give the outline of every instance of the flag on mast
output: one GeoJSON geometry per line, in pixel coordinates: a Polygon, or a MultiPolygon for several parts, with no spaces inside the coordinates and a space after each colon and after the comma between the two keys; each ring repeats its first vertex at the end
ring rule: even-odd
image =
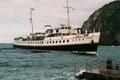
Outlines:
{"type": "Polygon", "coordinates": [[[36,9],[32,8],[30,8],[30,23],[32,23],[32,11],[36,9]]]}

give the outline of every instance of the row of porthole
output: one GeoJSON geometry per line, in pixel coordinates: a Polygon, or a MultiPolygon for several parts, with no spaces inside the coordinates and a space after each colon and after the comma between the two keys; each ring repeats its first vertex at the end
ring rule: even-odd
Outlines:
{"type": "Polygon", "coordinates": [[[84,40],[84,38],[82,39],[74,39],[71,41],[77,41],[84,40]]]}
{"type": "Polygon", "coordinates": [[[49,44],[54,43],[52,44],[57,43],[63,43],[67,42],[68,44],[69,40],[58,40],[60,41],[56,40],[58,41],[48,41],[45,43],[49,44]]]}
{"type": "MultiPolygon", "coordinates": [[[[44,43],[50,44],[53,43],[53,44],[56,43],[63,43],[67,42],[68,44],[69,40],[58,40],[56,41],[45,41],[44,43]]],[[[17,43],[30,44],[43,44],[43,41],[39,42],[17,42],[17,43]]],[[[79,40],[80,41],[82,39],[74,39],[71,41],[78,41],[79,40]]],[[[82,40],[84,40],[83,38],[82,40]]]]}
{"type": "MultiPolygon", "coordinates": [[[[58,41],[45,41],[44,43],[50,44],[53,43],[53,44],[56,43],[63,43],[67,42],[68,44],[69,40],[60,40],[58,41]]],[[[15,43],[26,44],[43,44],[43,41],[39,42],[17,42],[15,43]]]]}

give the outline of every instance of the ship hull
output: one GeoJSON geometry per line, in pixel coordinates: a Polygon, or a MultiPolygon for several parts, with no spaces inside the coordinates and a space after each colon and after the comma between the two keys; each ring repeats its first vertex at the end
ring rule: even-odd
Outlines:
{"type": "Polygon", "coordinates": [[[41,50],[45,50],[58,51],[97,51],[98,43],[93,43],[95,44],[83,44],[69,45],[62,45],[58,46],[60,45],[52,46],[31,46],[17,45],[12,45],[15,47],[26,49],[30,49],[41,50]]]}

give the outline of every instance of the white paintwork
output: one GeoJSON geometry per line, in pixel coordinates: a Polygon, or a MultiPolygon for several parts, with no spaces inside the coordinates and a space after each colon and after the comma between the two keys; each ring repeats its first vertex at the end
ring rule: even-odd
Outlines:
{"type": "Polygon", "coordinates": [[[94,44],[95,43],[99,43],[100,32],[96,32],[98,33],[90,33],[87,35],[86,36],[84,35],[78,34],[80,35],[69,35],[65,36],[53,37],[47,37],[43,40],[39,40],[35,41],[37,40],[33,41],[34,40],[30,41],[26,41],[18,40],[14,40],[14,44],[13,42],[14,45],[27,46],[56,46],[69,45],[84,44],[93,44],[91,43],[93,39],[94,44]],[[66,41],[69,40],[69,42],[66,41]],[[61,42],[62,43],[59,42],[60,40],[61,42]],[[56,42],[57,40],[57,44],[56,42]],[[63,42],[64,41],[66,42],[63,42]]]}

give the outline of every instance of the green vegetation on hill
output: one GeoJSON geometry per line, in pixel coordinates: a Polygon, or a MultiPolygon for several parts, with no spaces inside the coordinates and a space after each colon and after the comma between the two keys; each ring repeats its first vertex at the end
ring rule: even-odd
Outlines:
{"type": "Polygon", "coordinates": [[[97,31],[99,31],[99,28],[101,32],[100,43],[100,44],[105,45],[120,45],[120,1],[117,0],[117,1],[112,2],[103,6],[103,7],[96,11],[91,15],[87,21],[85,21],[82,27],[83,32],[84,30],[88,30],[89,32],[94,30],[95,29],[97,31]]]}

